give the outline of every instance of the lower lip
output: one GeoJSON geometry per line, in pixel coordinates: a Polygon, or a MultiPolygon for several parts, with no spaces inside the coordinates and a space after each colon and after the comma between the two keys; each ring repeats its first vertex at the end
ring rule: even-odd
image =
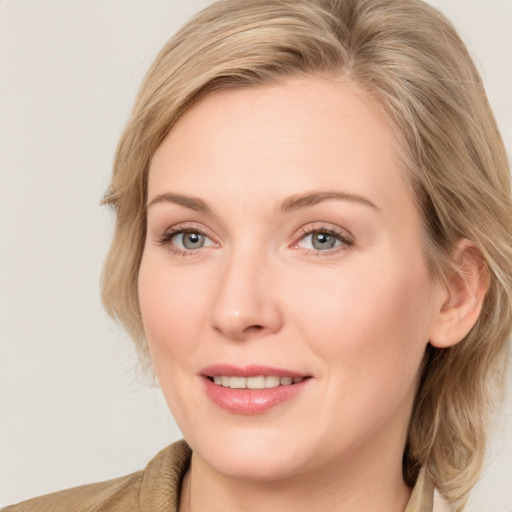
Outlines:
{"type": "Polygon", "coordinates": [[[205,386],[207,395],[213,402],[226,410],[235,414],[250,415],[254,415],[262,413],[294,397],[302,391],[303,391],[310,379],[306,379],[296,384],[271,388],[259,389],[233,389],[215,384],[208,378],[204,377],[205,386]]]}

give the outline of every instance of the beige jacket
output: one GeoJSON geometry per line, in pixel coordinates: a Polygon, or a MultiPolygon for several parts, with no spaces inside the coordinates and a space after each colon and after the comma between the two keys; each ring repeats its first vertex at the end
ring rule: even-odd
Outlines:
{"type": "MultiPolygon", "coordinates": [[[[162,450],[143,470],[124,477],[104,482],[87,485],[47,495],[4,508],[1,512],[178,512],[179,496],[182,479],[190,463],[191,451],[185,441],[179,441],[162,450]]],[[[434,489],[431,481],[426,477],[426,473],[421,471],[408,504],[404,512],[433,512],[434,489]]],[[[438,512],[437,504],[435,511],[438,512]]]]}

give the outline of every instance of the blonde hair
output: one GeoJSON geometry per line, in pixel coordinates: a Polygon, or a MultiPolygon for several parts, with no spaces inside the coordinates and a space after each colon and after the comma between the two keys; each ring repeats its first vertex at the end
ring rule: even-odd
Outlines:
{"type": "Polygon", "coordinates": [[[419,467],[425,465],[436,485],[457,511],[461,511],[483,465],[489,409],[502,383],[508,352],[508,337],[512,324],[512,217],[507,156],[478,74],[467,51],[451,24],[437,10],[418,0],[222,0],[201,11],[166,44],[154,62],[143,83],[130,118],[117,148],[112,181],[104,201],[116,209],[116,230],[103,273],[103,300],[108,313],[124,325],[147,362],[148,357],[138,300],[137,278],[145,240],[148,163],[166,134],[190,106],[204,96],[223,89],[275,83],[288,76],[313,74],[344,78],[382,105],[395,127],[397,143],[424,223],[426,260],[433,279],[442,278],[452,266],[450,254],[461,237],[470,240],[480,249],[491,279],[480,318],[464,341],[442,351],[429,345],[411,419],[404,459],[404,477],[412,485],[419,467]]]}

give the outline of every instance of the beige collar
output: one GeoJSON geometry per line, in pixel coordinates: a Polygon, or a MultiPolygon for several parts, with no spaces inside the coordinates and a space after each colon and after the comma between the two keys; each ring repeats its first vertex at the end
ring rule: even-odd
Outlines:
{"type": "Polygon", "coordinates": [[[404,511],[405,512],[433,512],[434,490],[433,482],[427,474],[424,467],[420,471],[415,485],[408,503],[404,511]]]}

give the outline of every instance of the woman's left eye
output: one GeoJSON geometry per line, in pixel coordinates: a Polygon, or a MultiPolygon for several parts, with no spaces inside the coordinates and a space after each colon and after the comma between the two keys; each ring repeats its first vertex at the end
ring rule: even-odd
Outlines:
{"type": "Polygon", "coordinates": [[[299,241],[296,246],[306,249],[313,250],[319,252],[325,252],[341,246],[352,246],[353,242],[351,239],[344,235],[333,230],[327,229],[317,229],[305,234],[299,241]]]}

